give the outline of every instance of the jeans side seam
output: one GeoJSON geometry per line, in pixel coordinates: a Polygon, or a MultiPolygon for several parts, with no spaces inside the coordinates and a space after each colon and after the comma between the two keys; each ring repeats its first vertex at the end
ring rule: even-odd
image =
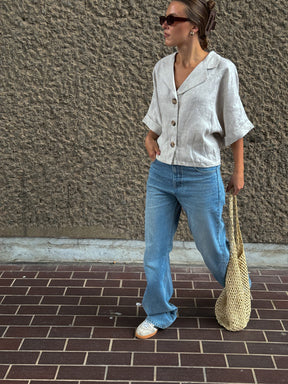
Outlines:
{"type": "MultiPolygon", "coordinates": [[[[220,212],[221,198],[220,189],[223,182],[221,177],[220,176],[220,166],[217,170],[217,189],[218,193],[217,216],[218,217],[217,224],[217,240],[223,255],[224,255],[225,251],[224,247],[224,242],[221,242],[220,239],[220,220],[223,220],[223,208],[224,204],[222,207],[221,218],[220,216],[220,212]]],[[[225,190],[224,193],[225,195],[225,190]]],[[[225,233],[226,235],[226,230],[225,233]]]]}

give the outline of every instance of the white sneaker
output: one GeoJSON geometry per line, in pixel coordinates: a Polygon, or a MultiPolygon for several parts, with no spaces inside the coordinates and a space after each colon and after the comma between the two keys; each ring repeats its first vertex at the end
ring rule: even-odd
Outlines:
{"type": "Polygon", "coordinates": [[[136,330],[135,336],[140,339],[147,339],[152,337],[158,332],[158,328],[154,326],[151,322],[146,319],[138,326],[138,327],[136,330]]]}

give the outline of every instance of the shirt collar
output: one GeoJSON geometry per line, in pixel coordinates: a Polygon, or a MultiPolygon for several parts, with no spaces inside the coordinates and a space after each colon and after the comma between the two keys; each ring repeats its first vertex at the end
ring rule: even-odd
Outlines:
{"type": "Polygon", "coordinates": [[[174,54],[170,55],[170,59],[167,64],[167,76],[164,77],[171,87],[171,81],[174,89],[177,93],[178,95],[186,92],[202,83],[206,81],[208,77],[208,71],[218,66],[220,60],[220,56],[214,51],[211,51],[202,62],[200,62],[197,66],[185,80],[178,89],[177,91],[176,91],[174,78],[174,67],[176,52],[174,54]]]}

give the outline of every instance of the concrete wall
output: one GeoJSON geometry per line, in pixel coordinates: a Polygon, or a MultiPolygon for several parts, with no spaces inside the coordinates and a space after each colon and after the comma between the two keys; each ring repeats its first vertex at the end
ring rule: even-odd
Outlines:
{"type": "MultiPolygon", "coordinates": [[[[18,0],[8,1],[0,0],[1,43],[0,48],[0,114],[1,165],[0,178],[0,237],[57,237],[143,240],[145,186],[149,164],[143,145],[146,129],[141,121],[147,110],[152,92],[152,69],[157,60],[173,51],[164,47],[158,15],[166,13],[167,0],[127,0],[18,0]]],[[[242,99],[248,115],[256,127],[245,139],[246,186],[239,199],[241,225],[245,242],[272,243],[287,243],[287,44],[286,40],[287,22],[287,0],[217,0],[218,18],[217,27],[212,36],[210,48],[232,60],[238,66],[242,99]]],[[[223,176],[226,183],[231,171],[231,152],[227,148],[223,153],[223,176]]],[[[192,239],[183,216],[176,238],[183,241],[192,239]]]]}

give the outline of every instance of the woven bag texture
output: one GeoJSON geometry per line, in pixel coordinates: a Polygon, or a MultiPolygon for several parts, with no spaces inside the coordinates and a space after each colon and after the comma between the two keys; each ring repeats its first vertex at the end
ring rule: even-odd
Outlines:
{"type": "Polygon", "coordinates": [[[228,228],[230,248],[230,258],[226,275],[225,286],[217,300],[215,306],[215,312],[218,323],[229,331],[239,331],[245,328],[249,322],[251,311],[251,298],[250,291],[249,276],[240,228],[238,216],[237,198],[231,194],[229,196],[229,226],[228,228]]]}

